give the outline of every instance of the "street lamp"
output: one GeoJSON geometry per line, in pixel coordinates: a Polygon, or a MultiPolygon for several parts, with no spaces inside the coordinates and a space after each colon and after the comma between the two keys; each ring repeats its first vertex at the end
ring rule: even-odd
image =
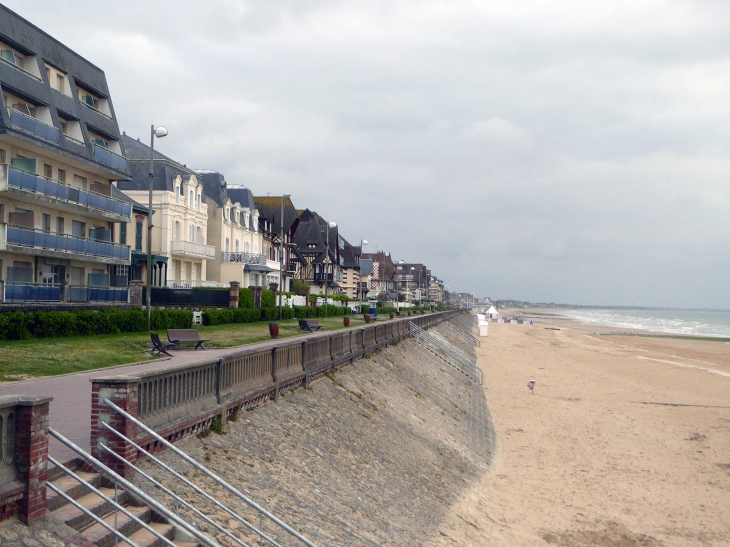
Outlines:
{"type": "MultiPolygon", "coordinates": [[[[410,290],[409,288],[407,276],[406,277],[406,291],[410,296],[410,290]]],[[[411,274],[412,278],[414,275],[413,273],[415,269],[416,268],[412,266],[410,269],[411,274]]],[[[411,300],[413,300],[412,298],[411,300]]]]}
{"type": "MultiPolygon", "coordinates": [[[[360,261],[362,260],[363,252],[363,246],[368,244],[368,240],[361,239],[360,244],[360,261]]],[[[360,295],[358,299],[363,300],[364,299],[364,295],[360,295]]],[[[358,284],[362,283],[358,280],[358,284]]],[[[358,289],[358,294],[360,291],[358,287],[358,289]]]]}
{"type": "MultiPolygon", "coordinates": [[[[326,231],[326,247],[327,257],[329,257],[329,235],[330,229],[333,229],[337,227],[337,224],[334,222],[329,222],[326,231]]],[[[328,315],[328,277],[329,273],[325,272],[325,317],[329,316],[328,315]]]]}
{"type": "Polygon", "coordinates": [[[149,175],[149,198],[148,217],[147,252],[147,300],[146,305],[148,320],[148,330],[151,330],[151,296],[152,274],[152,248],[151,239],[153,226],[152,221],[153,209],[152,211],[154,171],[153,163],[154,147],[154,141],[155,137],[162,138],[168,135],[167,129],[161,126],[156,128],[151,124],[151,137],[149,175]]]}
{"type": "Polygon", "coordinates": [[[279,320],[282,321],[282,301],[283,281],[284,246],[284,199],[291,196],[286,194],[282,195],[281,204],[280,240],[280,255],[279,259],[280,263],[279,288],[279,320]]]}

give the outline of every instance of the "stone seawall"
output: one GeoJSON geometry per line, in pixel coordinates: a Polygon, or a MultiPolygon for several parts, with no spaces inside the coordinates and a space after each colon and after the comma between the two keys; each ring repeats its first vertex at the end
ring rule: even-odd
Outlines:
{"type": "MultiPolygon", "coordinates": [[[[450,512],[462,494],[470,489],[488,468],[494,448],[492,425],[482,387],[413,341],[407,340],[376,352],[312,383],[309,389],[302,388],[282,393],[278,402],[269,401],[252,410],[239,412],[236,422],[228,422],[227,434],[185,439],[178,446],[320,545],[434,545],[450,512]]],[[[216,516],[220,511],[183,488],[180,492],[206,514],[216,516]]],[[[251,521],[256,517],[239,503],[229,500],[234,508],[251,521]]],[[[145,462],[142,468],[159,478],[164,477],[152,462],[145,462]]],[[[190,468],[185,471],[199,483],[207,484],[190,468]]],[[[204,531],[208,526],[188,514],[188,518],[204,531]]],[[[445,337],[451,336],[443,326],[433,329],[445,337]]],[[[162,457],[172,464],[174,457],[165,453],[162,457]]],[[[235,530],[235,523],[220,515],[235,530]]],[[[140,476],[134,481],[146,488],[140,476]]],[[[219,536],[222,545],[231,541],[219,536]]]]}

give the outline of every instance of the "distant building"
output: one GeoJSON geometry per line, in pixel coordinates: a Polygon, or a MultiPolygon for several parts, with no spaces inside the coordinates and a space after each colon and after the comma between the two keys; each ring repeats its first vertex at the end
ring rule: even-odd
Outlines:
{"type": "Polygon", "coordinates": [[[131,255],[130,245],[114,239],[120,226],[131,221],[132,205],[113,192],[113,181],[128,179],[127,164],[108,85],[102,70],[7,8],[0,4],[0,85],[2,89],[2,106],[0,120],[0,259],[1,300],[7,302],[128,302],[127,282],[131,255]]]}
{"type": "MultiPolygon", "coordinates": [[[[154,173],[153,192],[153,203],[154,217],[152,235],[153,271],[153,286],[165,286],[182,288],[215,284],[207,279],[207,263],[217,259],[215,246],[207,244],[208,218],[208,205],[205,201],[202,182],[195,171],[155,150],[153,162],[154,173]]],[[[139,203],[148,203],[150,147],[124,134],[122,140],[128,157],[131,180],[119,181],[118,188],[139,203]]],[[[135,258],[146,262],[146,253],[144,257],[135,254],[135,258]]]]}

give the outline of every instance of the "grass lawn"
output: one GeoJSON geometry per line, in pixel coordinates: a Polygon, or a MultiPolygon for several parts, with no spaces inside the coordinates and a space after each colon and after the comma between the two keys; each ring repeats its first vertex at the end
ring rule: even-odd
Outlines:
{"type": "MultiPolygon", "coordinates": [[[[125,333],[116,335],[99,335],[84,337],[34,339],[19,341],[0,341],[0,381],[12,381],[77,372],[145,361],[152,359],[149,350],[151,346],[149,333],[125,333]]],[[[220,348],[238,346],[270,339],[267,322],[199,327],[200,336],[211,340],[205,345],[210,348],[220,348]]],[[[298,319],[280,321],[280,339],[304,334],[298,327],[298,319]]],[[[317,318],[324,330],[344,329],[342,317],[317,318]]],[[[362,315],[352,315],[351,327],[365,325],[362,315]]],[[[388,316],[379,316],[379,321],[389,321],[388,316]]],[[[160,332],[161,338],[166,341],[166,333],[160,332]]]]}

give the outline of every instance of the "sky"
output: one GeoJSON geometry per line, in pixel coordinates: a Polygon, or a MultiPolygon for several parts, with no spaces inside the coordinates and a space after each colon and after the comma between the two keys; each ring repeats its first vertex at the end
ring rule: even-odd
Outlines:
{"type": "Polygon", "coordinates": [[[730,154],[730,2],[710,0],[550,1],[431,0],[149,1],[16,0],[5,4],[104,70],[121,130],[146,142],[151,124],[166,126],[170,135],[155,145],[163,153],[190,167],[219,170],[230,184],[245,184],[257,195],[290,193],[296,208],[310,208],[340,226],[340,233],[353,244],[368,240],[366,251],[386,250],[396,259],[424,263],[453,290],[494,298],[583,304],[730,308],[730,154]]]}

